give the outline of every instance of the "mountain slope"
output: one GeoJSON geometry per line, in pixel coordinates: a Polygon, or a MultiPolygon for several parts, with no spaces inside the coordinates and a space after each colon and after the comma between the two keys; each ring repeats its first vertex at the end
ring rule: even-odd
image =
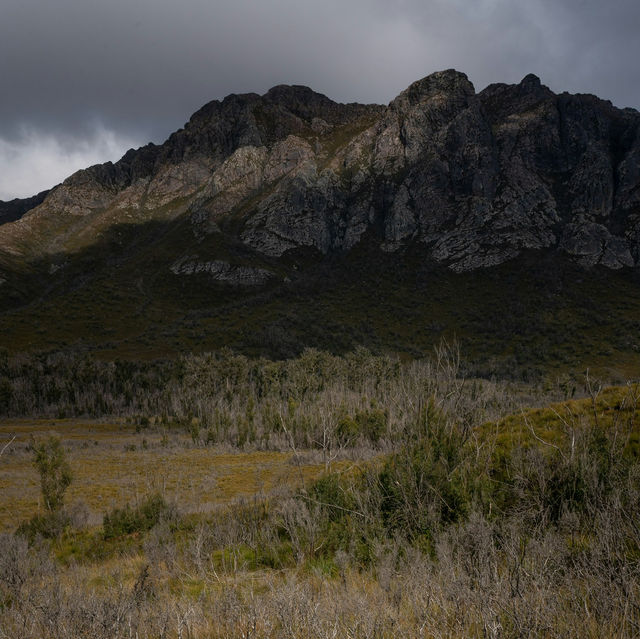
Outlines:
{"type": "MultiPolygon", "coordinates": [[[[491,85],[478,94],[464,74],[449,69],[417,81],[387,106],[339,104],[304,87],[277,86],[264,95],[233,95],[205,106],[163,144],[129,151],[119,162],[94,166],[73,175],[18,220],[0,226],[0,299],[6,312],[0,318],[6,345],[28,348],[57,346],[78,339],[113,353],[153,353],[227,345],[279,355],[308,343],[327,344],[328,336],[314,336],[313,321],[336,326],[326,334],[343,347],[368,341],[375,347],[419,352],[442,332],[473,336],[484,334],[496,300],[508,306],[510,333],[529,318],[515,307],[530,308],[545,330],[557,323],[560,306],[571,325],[583,326],[578,349],[585,353],[595,346],[582,333],[590,331],[587,308],[596,303],[607,309],[613,327],[640,309],[634,271],[640,257],[640,114],[588,95],[554,94],[530,74],[519,85],[491,85]],[[383,299],[409,311],[409,316],[387,320],[377,302],[383,299]],[[419,296],[436,294],[443,286],[448,292],[434,310],[419,296]],[[467,303],[473,281],[479,286],[480,315],[467,303]],[[330,296],[325,312],[297,312],[330,296]],[[271,337],[254,339],[249,330],[274,325],[271,337]],[[525,279],[538,261],[544,262],[547,275],[525,279]],[[595,290],[602,297],[613,291],[626,301],[590,299],[595,290]],[[416,327],[427,324],[435,329],[422,339],[416,327]],[[300,321],[283,321],[294,304],[300,321]],[[354,296],[370,309],[349,309],[354,296]],[[560,291],[544,291],[555,280],[564,282],[560,291]],[[383,327],[375,339],[376,328],[357,329],[362,322],[383,327]],[[60,311],[76,305],[76,320],[60,311]],[[291,337],[289,347],[267,343],[291,337]],[[374,288],[360,297],[357,285],[374,288]],[[47,317],[59,318],[55,326],[47,326],[47,317]],[[193,314],[185,329],[185,309],[193,314]],[[503,291],[502,277],[514,290],[503,291]]],[[[479,354],[511,350],[503,342],[506,329],[479,354]]],[[[628,348],[607,328],[608,341],[602,352],[628,348]]]]}
{"type": "MultiPolygon", "coordinates": [[[[295,247],[314,247],[324,254],[351,249],[368,229],[375,229],[385,250],[392,251],[412,240],[421,241],[427,254],[459,271],[500,263],[526,248],[556,247],[588,265],[599,263],[614,269],[638,262],[640,194],[640,114],[631,110],[620,110],[592,96],[555,95],[534,76],[528,76],[518,85],[492,85],[477,95],[464,74],[446,70],[414,83],[386,107],[338,104],[303,87],[276,87],[261,97],[253,94],[234,96],[206,105],[163,144],[128,152],[118,163],[99,165],[77,173],[49,193],[44,202],[14,225],[0,229],[0,249],[26,259],[89,247],[100,234],[115,224],[170,220],[188,213],[197,238],[222,231],[265,255],[278,256],[295,247]]],[[[191,270],[178,263],[178,273],[191,270]]]]}
{"type": "Polygon", "coordinates": [[[10,201],[0,201],[0,225],[15,221],[19,219],[26,213],[43,202],[49,191],[45,190],[34,196],[22,199],[17,198],[10,201]]]}

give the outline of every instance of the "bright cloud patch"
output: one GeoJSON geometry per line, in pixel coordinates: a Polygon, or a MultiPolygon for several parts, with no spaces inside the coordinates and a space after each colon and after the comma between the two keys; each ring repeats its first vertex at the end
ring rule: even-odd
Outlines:
{"type": "Polygon", "coordinates": [[[57,184],[76,171],[95,164],[119,159],[127,149],[140,146],[140,142],[107,130],[98,126],[91,135],[84,139],[63,139],[50,134],[44,134],[32,128],[23,128],[19,136],[14,140],[0,139],[0,200],[28,197],[57,184]]]}

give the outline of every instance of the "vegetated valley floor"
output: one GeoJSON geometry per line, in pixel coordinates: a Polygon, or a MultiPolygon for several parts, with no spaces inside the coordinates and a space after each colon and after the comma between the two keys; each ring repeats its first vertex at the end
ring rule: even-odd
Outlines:
{"type": "Polygon", "coordinates": [[[114,636],[277,639],[431,637],[635,637],[640,626],[640,499],[638,386],[632,383],[604,390],[594,377],[623,382],[640,374],[640,292],[634,272],[586,271],[555,255],[527,255],[495,268],[461,275],[422,261],[419,250],[392,257],[362,246],[355,252],[314,266],[305,255],[292,257],[300,275],[258,293],[215,286],[204,277],[178,278],[135,261],[93,272],[80,262],[45,291],[0,313],[0,409],[14,415],[0,422],[0,480],[0,636],[110,639],[114,636]],[[74,478],[66,493],[63,518],[48,526],[30,442],[44,442],[53,430],[60,438],[74,478]]]}
{"type": "Polygon", "coordinates": [[[640,389],[636,383],[604,389],[591,377],[579,389],[566,384],[545,390],[520,384],[461,378],[457,350],[442,346],[430,361],[402,363],[362,351],[341,358],[313,350],[290,362],[257,362],[229,353],[185,362],[185,389],[174,388],[174,404],[187,391],[206,401],[199,416],[177,416],[171,424],[151,414],[125,419],[5,419],[0,430],[0,445],[11,442],[0,458],[0,544],[0,633],[9,636],[64,638],[112,636],[276,639],[431,637],[635,637],[640,620],[640,537],[637,526],[640,509],[640,389]],[[63,527],[51,533],[37,517],[17,536],[10,531],[38,511],[38,477],[28,443],[42,441],[52,429],[58,432],[74,478],[68,490],[63,527]]]}
{"type": "MultiPolygon", "coordinates": [[[[29,519],[42,509],[39,474],[33,464],[29,444],[53,434],[60,437],[67,454],[74,478],[67,495],[68,506],[81,503],[88,507],[88,525],[95,526],[101,524],[104,513],[128,503],[134,505],[150,493],[161,493],[186,513],[207,513],[234,500],[243,499],[263,499],[280,486],[298,487],[322,474],[325,469],[317,452],[310,451],[303,458],[288,451],[258,451],[244,452],[233,448],[196,446],[185,430],[167,432],[157,428],[141,430],[123,422],[75,419],[61,420],[7,420],[0,422],[0,448],[15,435],[14,443],[0,461],[0,532],[14,532],[18,523],[29,519]]],[[[334,463],[334,470],[344,469],[347,462],[334,463]]]]}

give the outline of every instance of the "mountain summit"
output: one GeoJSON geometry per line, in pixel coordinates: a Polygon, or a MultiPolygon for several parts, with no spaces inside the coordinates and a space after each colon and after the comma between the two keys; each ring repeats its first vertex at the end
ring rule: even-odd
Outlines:
{"type": "Polygon", "coordinates": [[[592,95],[555,94],[534,75],[527,75],[518,85],[492,84],[478,94],[464,73],[448,69],[416,81],[387,105],[338,104],[304,86],[276,86],[264,94],[232,95],[205,105],[163,143],[128,151],[121,160],[80,170],[53,189],[29,200],[0,204],[0,297],[6,309],[87,289],[111,309],[125,290],[149,302],[158,291],[194,309],[226,296],[225,289],[259,290],[295,280],[301,272],[362,250],[377,251],[376,263],[409,255],[417,270],[430,265],[450,273],[476,272],[534,254],[552,255],[582,269],[600,266],[625,272],[640,262],[640,114],[632,109],[619,109],[592,95]],[[104,283],[98,295],[91,287],[96,280],[104,283]]]}
{"type": "Polygon", "coordinates": [[[69,253],[89,246],[113,225],[189,218],[193,233],[193,245],[166,267],[173,274],[208,268],[219,257],[200,247],[208,235],[219,234],[266,256],[279,257],[291,249],[312,247],[322,254],[349,250],[370,230],[385,251],[395,251],[413,241],[422,244],[425,255],[459,272],[494,265],[516,256],[521,250],[553,247],[572,256],[584,265],[602,264],[612,269],[636,265],[640,257],[640,114],[588,95],[554,94],[532,74],[516,85],[494,84],[477,94],[465,75],[449,69],[416,81],[387,106],[338,104],[304,86],[277,86],[263,95],[232,95],[206,105],[164,143],[128,151],[119,162],[94,166],[74,174],[16,222],[0,226],[0,251],[28,260],[69,253]]]}

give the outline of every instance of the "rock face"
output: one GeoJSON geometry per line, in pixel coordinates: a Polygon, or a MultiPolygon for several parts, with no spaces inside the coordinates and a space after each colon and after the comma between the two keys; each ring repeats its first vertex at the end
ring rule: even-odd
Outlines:
{"type": "Polygon", "coordinates": [[[265,283],[275,275],[272,272],[265,269],[238,265],[233,265],[228,262],[221,260],[217,260],[206,262],[202,262],[197,259],[183,258],[171,266],[170,271],[177,275],[192,275],[196,273],[205,273],[210,275],[214,280],[238,286],[257,286],[265,283]]]}
{"type": "Polygon", "coordinates": [[[25,213],[34,208],[43,202],[49,191],[47,190],[29,198],[21,199],[14,199],[10,201],[0,201],[0,225],[15,221],[21,218],[25,213]]]}
{"type": "Polygon", "coordinates": [[[411,242],[424,246],[424,255],[460,272],[495,265],[517,256],[524,249],[556,248],[588,267],[599,264],[614,269],[637,265],[640,259],[640,114],[588,95],[554,94],[531,74],[516,85],[494,84],[477,94],[465,75],[449,69],[413,83],[387,106],[339,104],[304,87],[278,86],[263,95],[235,95],[207,104],[161,146],[151,145],[127,152],[119,162],[95,166],[74,174],[14,223],[0,226],[0,252],[28,259],[86,248],[113,225],[185,219],[193,230],[193,246],[177,254],[167,268],[177,276],[204,273],[228,283],[258,285],[272,277],[269,270],[229,264],[208,248],[211,235],[237,243],[267,259],[278,259],[291,249],[311,248],[323,254],[349,250],[367,234],[376,238],[384,251],[398,251],[411,242]]]}

